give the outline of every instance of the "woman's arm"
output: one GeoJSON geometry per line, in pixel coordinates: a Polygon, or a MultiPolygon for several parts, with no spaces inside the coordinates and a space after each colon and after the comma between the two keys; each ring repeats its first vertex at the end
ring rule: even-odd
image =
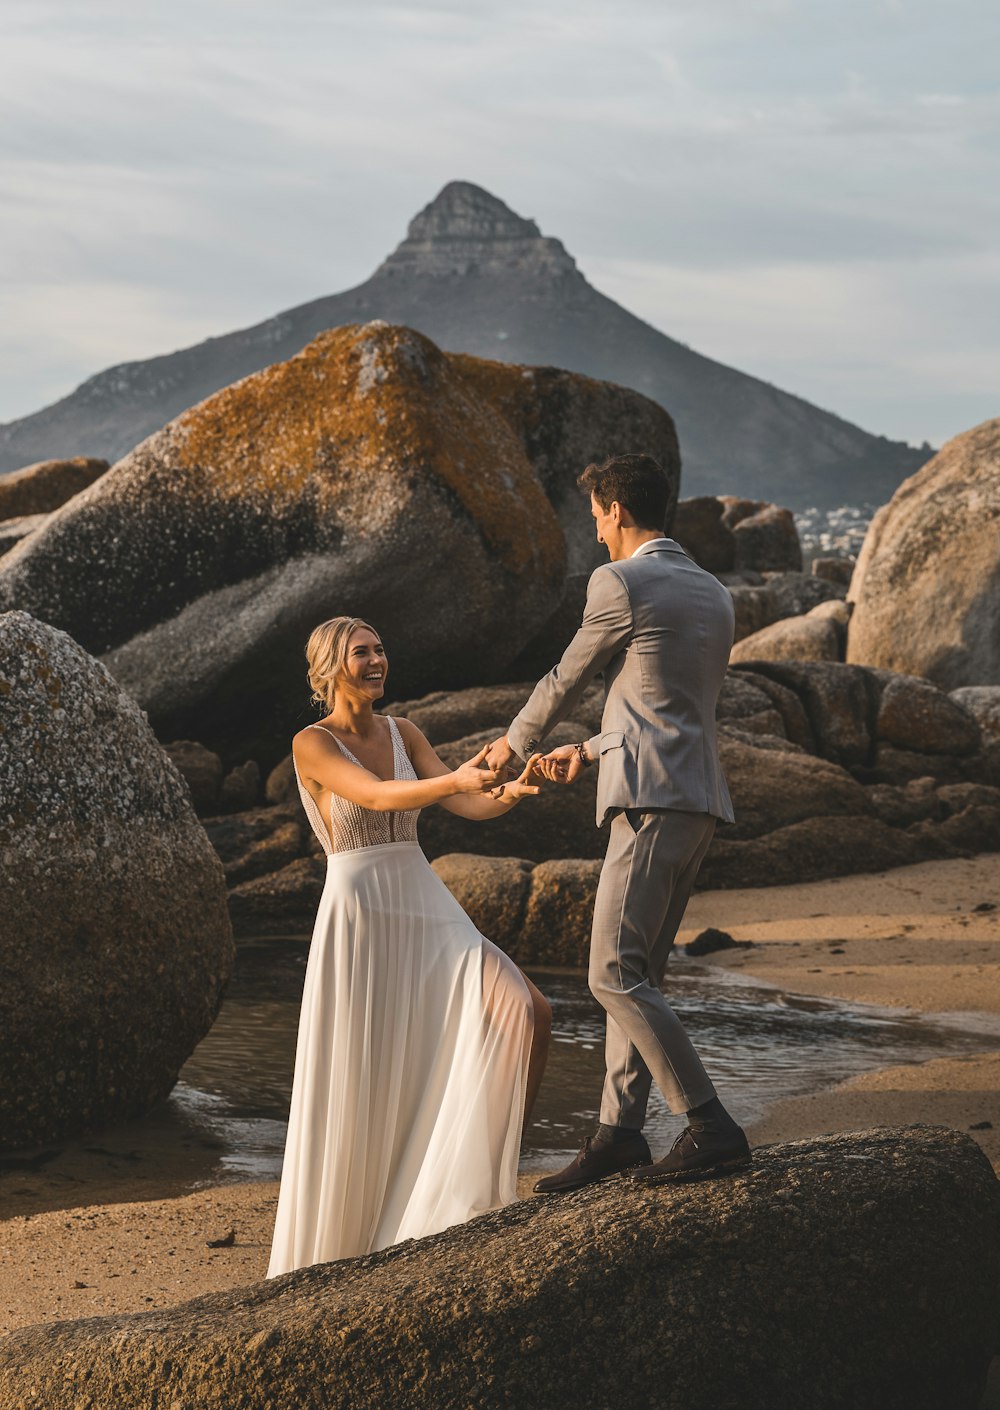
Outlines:
{"type": "MultiPolygon", "coordinates": [[[[437,799],[446,810],[472,820],[487,820],[503,816],[524,796],[538,793],[540,788],[527,782],[534,766],[532,758],[519,779],[501,786],[495,774],[491,792],[453,794],[437,799]]],[[[448,767],[440,758],[418,727],[407,719],[396,719],[414,769],[422,780],[434,780],[451,775],[448,767]]],[[[486,747],[475,758],[480,761],[485,757],[486,747]]]]}
{"type": "Polygon", "coordinates": [[[382,780],[368,770],[346,759],[328,731],[304,730],[293,742],[293,750],[300,775],[314,780],[330,791],[367,809],[377,811],[400,811],[415,810],[461,795],[471,796],[473,802],[484,790],[499,787],[498,774],[481,766],[486,752],[485,746],[476,757],[452,771],[442,764],[433,776],[414,780],[382,780]]]}

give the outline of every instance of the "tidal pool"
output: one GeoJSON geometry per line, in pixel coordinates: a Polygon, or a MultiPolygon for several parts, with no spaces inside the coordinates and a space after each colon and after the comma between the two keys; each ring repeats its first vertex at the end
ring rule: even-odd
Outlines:
{"type": "MultiPolygon", "coordinates": [[[[749,1123],[777,1099],[821,1089],[867,1069],[980,1050],[996,1043],[997,1027],[987,1018],[920,1015],[786,994],[726,971],[674,957],[664,987],[692,1037],[724,1100],[738,1120],[749,1123]]],[[[181,1071],[179,1082],[160,1112],[131,1127],[133,1145],[143,1126],[153,1131],[166,1123],[188,1148],[188,1166],[197,1184],[279,1177],[293,1067],[299,1004],[308,949],[306,940],[242,941],[235,972],[219,1019],[181,1071]]],[[[554,1005],[554,1042],[542,1092],[524,1141],[522,1170],[552,1169],[574,1153],[596,1122],[603,1075],[603,1014],[589,992],[582,972],[531,970],[530,975],[554,1005]]],[[[655,1153],[665,1148],[681,1126],[653,1089],[646,1133],[655,1153]]]]}

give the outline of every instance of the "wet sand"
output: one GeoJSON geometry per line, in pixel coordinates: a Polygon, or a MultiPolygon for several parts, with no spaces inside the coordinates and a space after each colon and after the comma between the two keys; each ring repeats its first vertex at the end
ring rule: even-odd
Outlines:
{"type": "MultiPolygon", "coordinates": [[[[38,1321],[147,1310],[255,1280],[266,1272],[277,1192],[274,1182],[234,1184],[190,1191],[183,1151],[151,1172],[137,1167],[126,1139],[104,1136],[30,1165],[0,1170],[0,1331],[38,1321]],[[206,1246],[234,1231],[230,1247],[206,1246]]],[[[784,989],[922,1011],[1000,1015],[1000,857],[930,863],[877,875],[769,889],[698,894],[692,901],[679,940],[684,943],[709,924],[754,942],[754,949],[723,952],[700,961],[732,968],[784,989]]],[[[996,1042],[985,1037],[982,1056],[948,1058],[866,1074],[838,1088],[780,1102],[749,1133],[757,1144],[879,1124],[921,1122],[954,1126],[964,1131],[989,1120],[995,1127],[970,1131],[1000,1170],[1000,1023],[996,1042]]],[[[521,1194],[528,1195],[534,1175],[521,1179],[521,1194]]]]}

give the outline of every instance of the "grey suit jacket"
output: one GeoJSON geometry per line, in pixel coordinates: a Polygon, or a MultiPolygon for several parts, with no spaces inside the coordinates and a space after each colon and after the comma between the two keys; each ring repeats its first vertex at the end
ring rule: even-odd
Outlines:
{"type": "Polygon", "coordinates": [[[601,826],[616,809],[659,808],[705,813],[733,822],[732,804],[718,756],[715,711],[733,640],[734,611],[730,592],[710,574],[697,566],[673,540],[643,548],[636,556],[599,567],[590,578],[583,623],[557,665],[538,685],[507,731],[510,745],[524,759],[537,750],[558,721],[568,718],[590,681],[603,670],[605,694],[601,733],[588,742],[588,753],[600,759],[596,819],[601,826]]]}

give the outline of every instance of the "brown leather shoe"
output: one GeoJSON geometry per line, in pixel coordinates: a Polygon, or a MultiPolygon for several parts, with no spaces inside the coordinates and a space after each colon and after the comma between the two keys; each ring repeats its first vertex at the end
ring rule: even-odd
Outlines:
{"type": "Polygon", "coordinates": [[[641,1132],[636,1131],[633,1138],[612,1143],[596,1142],[589,1136],[572,1162],[560,1172],[541,1179],[534,1186],[534,1192],[544,1194],[571,1191],[634,1167],[648,1164],[651,1160],[651,1154],[647,1143],[641,1132]]]}
{"type": "Polygon", "coordinates": [[[723,1132],[706,1130],[694,1131],[689,1126],[681,1132],[668,1154],[660,1160],[630,1173],[630,1179],[638,1185],[650,1185],[726,1175],[748,1168],[752,1160],[750,1149],[745,1134],[738,1126],[723,1132]]]}

